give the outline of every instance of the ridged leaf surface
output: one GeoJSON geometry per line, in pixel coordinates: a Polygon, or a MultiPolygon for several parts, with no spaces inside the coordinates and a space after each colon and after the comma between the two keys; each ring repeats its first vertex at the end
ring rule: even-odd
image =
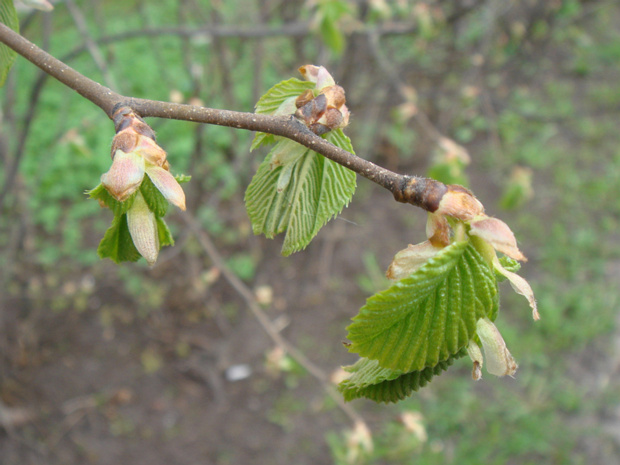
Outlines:
{"type": "Polygon", "coordinates": [[[464,350],[432,367],[427,367],[422,370],[406,373],[391,370],[380,366],[377,361],[363,358],[352,366],[344,369],[352,373],[351,377],[340,383],[338,387],[346,402],[359,398],[367,398],[377,402],[394,403],[404,399],[428,384],[433,377],[446,370],[457,359],[466,354],[464,350]]]}
{"type": "MultiPolygon", "coordinates": [[[[255,234],[263,234],[269,238],[286,231],[282,252],[285,256],[305,248],[323,225],[344,208],[352,198],[356,185],[356,177],[355,173],[290,140],[263,133],[257,133],[252,145],[252,150],[263,145],[276,144],[259,167],[246,191],[245,198],[246,206],[255,234]]],[[[313,83],[293,78],[275,85],[256,104],[256,113],[272,114],[286,107],[285,115],[294,113],[294,100],[306,90],[315,88],[313,83]]],[[[349,138],[338,128],[322,137],[353,154],[353,150],[349,138]]]]}
{"type": "MultiPolygon", "coordinates": [[[[341,211],[349,202],[354,192],[356,185],[355,173],[298,144],[299,152],[290,163],[284,166],[272,166],[273,155],[278,152],[278,143],[263,162],[249,185],[245,195],[246,207],[251,220],[254,234],[263,234],[269,238],[286,231],[282,252],[285,256],[305,248],[326,222],[341,211]]],[[[349,139],[338,129],[325,136],[329,141],[347,150],[352,151],[349,139]]]]}
{"type": "Polygon", "coordinates": [[[496,281],[492,271],[482,257],[469,242],[456,242],[442,250],[408,278],[402,279],[386,290],[371,297],[348,328],[351,344],[348,350],[370,359],[377,360],[380,366],[405,373],[424,370],[450,358],[466,346],[475,333],[477,320],[484,317],[495,319],[498,308],[498,297],[496,281]]]}

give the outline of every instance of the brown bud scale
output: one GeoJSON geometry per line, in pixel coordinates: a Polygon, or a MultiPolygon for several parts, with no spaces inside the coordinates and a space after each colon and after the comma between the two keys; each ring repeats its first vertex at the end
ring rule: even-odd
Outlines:
{"type": "Polygon", "coordinates": [[[315,123],[325,112],[327,108],[327,101],[325,95],[321,94],[297,110],[295,116],[303,121],[307,125],[315,123]]]}
{"type": "Polygon", "coordinates": [[[328,107],[339,108],[346,103],[345,95],[345,91],[341,86],[337,85],[325,87],[321,92],[321,94],[326,96],[327,102],[328,107]]]}
{"type": "Polygon", "coordinates": [[[311,101],[314,97],[312,90],[308,89],[298,96],[295,102],[296,107],[299,108],[303,107],[305,105],[311,101]]]}
{"type": "Polygon", "coordinates": [[[111,153],[112,159],[117,150],[120,150],[126,153],[132,152],[137,146],[139,142],[139,137],[136,133],[128,131],[123,131],[116,135],[113,140],[112,144],[111,153]]]}

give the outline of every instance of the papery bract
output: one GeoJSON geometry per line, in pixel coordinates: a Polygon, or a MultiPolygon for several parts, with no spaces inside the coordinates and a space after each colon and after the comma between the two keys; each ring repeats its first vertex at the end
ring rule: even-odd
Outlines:
{"type": "Polygon", "coordinates": [[[133,242],[137,250],[146,260],[149,265],[153,266],[157,259],[160,247],[156,218],[154,214],[149,208],[140,192],[139,192],[136,197],[132,206],[127,213],[127,222],[129,231],[133,242]]]}
{"type": "Polygon", "coordinates": [[[410,245],[396,254],[386,273],[386,278],[393,280],[400,280],[410,275],[416,271],[441,250],[441,247],[436,247],[428,240],[416,245],[410,245]]]}
{"type": "Polygon", "coordinates": [[[484,214],[484,208],[470,190],[458,185],[447,185],[448,189],[439,203],[439,207],[434,213],[436,214],[449,216],[464,221],[469,221],[478,216],[484,214]]]}
{"type": "Polygon", "coordinates": [[[483,346],[484,351],[484,355],[486,359],[486,368],[489,373],[497,376],[514,375],[518,367],[514,359],[508,350],[506,345],[499,331],[493,323],[487,318],[482,318],[477,321],[477,334],[483,346]]]}
{"type": "Polygon", "coordinates": [[[155,186],[168,201],[179,208],[184,211],[186,210],[185,197],[183,189],[169,171],[157,166],[150,166],[147,162],[146,173],[149,177],[155,186]]]}
{"type": "Polygon", "coordinates": [[[512,287],[517,293],[526,297],[532,310],[532,315],[534,320],[539,320],[540,316],[537,309],[537,305],[532,288],[525,279],[515,273],[507,271],[500,263],[496,256],[493,261],[493,266],[497,271],[508,279],[512,287]]]}
{"type": "Polygon", "coordinates": [[[515,236],[508,226],[502,221],[498,219],[486,216],[482,216],[470,222],[470,234],[477,236],[489,243],[497,250],[516,260],[523,261],[528,261],[518,248],[515,236]]]}
{"type": "Polygon", "coordinates": [[[471,340],[468,345],[467,350],[469,356],[472,360],[473,364],[472,374],[472,378],[477,381],[482,377],[481,371],[483,364],[483,358],[481,350],[477,343],[475,341],[471,340]]]}

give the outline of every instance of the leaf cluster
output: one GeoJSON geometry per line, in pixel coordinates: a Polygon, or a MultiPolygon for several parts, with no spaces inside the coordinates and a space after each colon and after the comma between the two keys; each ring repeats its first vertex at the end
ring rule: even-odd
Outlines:
{"type": "Polygon", "coordinates": [[[499,307],[498,289],[493,271],[471,241],[453,242],[408,277],[397,282],[388,289],[370,297],[348,328],[349,350],[363,357],[355,364],[344,369],[352,375],[338,386],[347,401],[363,396],[379,402],[397,402],[424,386],[435,376],[446,370],[454,361],[464,355],[469,341],[476,337],[476,322],[481,318],[496,319],[499,307]]]}

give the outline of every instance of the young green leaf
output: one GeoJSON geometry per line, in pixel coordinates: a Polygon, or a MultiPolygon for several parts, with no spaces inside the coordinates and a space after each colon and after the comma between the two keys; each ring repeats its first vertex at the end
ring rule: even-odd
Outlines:
{"type": "MultiPolygon", "coordinates": [[[[299,151],[286,158],[287,162],[286,166],[278,166],[272,162],[281,147],[278,143],[260,166],[246,192],[245,201],[255,234],[262,234],[271,239],[277,234],[286,231],[282,252],[285,256],[305,248],[323,225],[346,206],[352,197],[356,186],[355,173],[298,144],[299,151]]],[[[349,139],[339,129],[327,134],[327,140],[352,152],[349,139]]]]}
{"type": "MultiPolygon", "coordinates": [[[[19,32],[19,23],[16,11],[12,0],[0,0],[0,22],[17,32],[19,32]]],[[[4,85],[8,73],[13,64],[16,57],[16,53],[6,45],[0,43],[0,88],[4,85]]]]}
{"type": "MultiPolygon", "coordinates": [[[[292,115],[296,109],[294,100],[306,90],[315,88],[315,84],[309,81],[305,81],[295,78],[290,79],[276,84],[263,95],[256,104],[255,112],[259,114],[288,114],[292,115]]],[[[276,136],[261,132],[257,132],[252,143],[250,150],[254,150],[262,146],[276,143],[277,139],[276,136]]]]}
{"type": "Polygon", "coordinates": [[[475,333],[477,320],[484,317],[495,320],[498,309],[498,294],[495,276],[487,263],[469,242],[455,242],[441,251],[409,277],[401,280],[386,290],[371,297],[348,328],[350,344],[349,351],[378,361],[380,366],[403,372],[420,371],[428,367],[433,367],[457,353],[466,346],[475,333]]]}
{"type": "MultiPolygon", "coordinates": [[[[279,82],[267,91],[258,101],[255,108],[255,113],[262,114],[274,114],[288,101],[298,97],[306,90],[315,88],[315,83],[309,81],[305,81],[295,78],[291,79],[279,82]]],[[[292,110],[289,114],[293,114],[295,110],[294,102],[293,100],[292,110]]]]}
{"type": "Polygon", "coordinates": [[[134,244],[129,231],[127,223],[127,215],[123,214],[114,217],[112,224],[105,234],[97,250],[98,254],[100,258],[109,258],[118,264],[124,261],[137,261],[141,256],[134,244]]]}
{"type": "Polygon", "coordinates": [[[457,359],[467,354],[462,350],[456,354],[432,367],[427,367],[422,370],[405,373],[380,367],[378,361],[363,358],[350,367],[344,367],[353,375],[339,384],[338,389],[343,395],[346,402],[363,397],[379,402],[390,403],[402,400],[426,385],[435,376],[446,370],[457,359]]]}
{"type": "Polygon", "coordinates": [[[156,216],[157,225],[158,229],[158,236],[159,240],[160,248],[166,246],[170,246],[174,245],[174,239],[171,232],[163,218],[156,216]]]}
{"type": "Polygon", "coordinates": [[[151,211],[158,217],[162,217],[166,214],[168,207],[168,202],[166,199],[153,183],[149,176],[144,176],[140,189],[146,203],[151,211]]]}
{"type": "Polygon", "coordinates": [[[135,197],[135,193],[131,195],[128,199],[122,202],[117,201],[105,188],[101,183],[92,190],[86,192],[90,198],[98,200],[111,210],[116,217],[125,213],[126,213],[133,204],[135,197]]]}

